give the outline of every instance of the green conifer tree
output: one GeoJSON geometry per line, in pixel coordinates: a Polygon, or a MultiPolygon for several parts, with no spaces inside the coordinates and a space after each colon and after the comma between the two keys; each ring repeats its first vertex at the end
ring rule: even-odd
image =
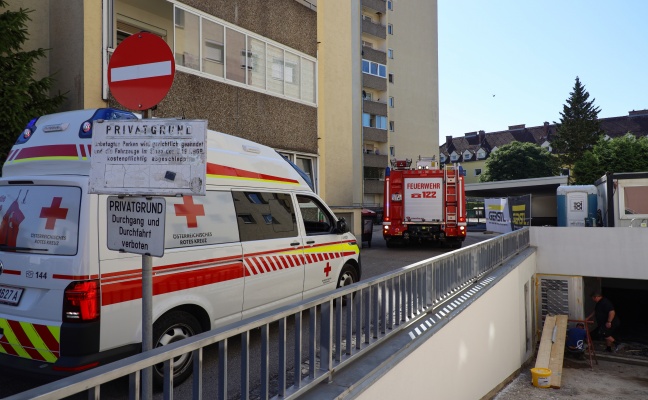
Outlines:
{"type": "Polygon", "coordinates": [[[580,159],[586,151],[591,149],[596,143],[603,132],[599,125],[598,116],[600,111],[599,107],[594,106],[595,99],[588,101],[590,95],[580,81],[576,76],[574,87],[561,113],[561,119],[560,123],[556,123],[556,133],[551,141],[551,145],[564,167],[572,167],[576,161],[580,159]]]}
{"type": "Polygon", "coordinates": [[[5,9],[0,15],[0,165],[4,162],[9,151],[20,133],[31,119],[37,116],[55,111],[65,99],[64,95],[60,93],[50,98],[50,89],[54,79],[50,76],[38,80],[33,78],[35,71],[34,65],[37,60],[46,57],[46,49],[41,48],[29,51],[23,51],[22,47],[29,37],[27,27],[31,10],[21,8],[17,11],[8,10],[8,5],[6,1],[0,0],[0,9],[5,9]]]}

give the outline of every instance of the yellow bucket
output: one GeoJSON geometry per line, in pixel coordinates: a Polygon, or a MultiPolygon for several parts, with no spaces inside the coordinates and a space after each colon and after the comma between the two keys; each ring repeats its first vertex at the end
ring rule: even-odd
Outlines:
{"type": "Polygon", "coordinates": [[[550,378],[552,371],[546,368],[531,368],[532,378],[532,382],[534,386],[542,388],[550,388],[550,378]]]}

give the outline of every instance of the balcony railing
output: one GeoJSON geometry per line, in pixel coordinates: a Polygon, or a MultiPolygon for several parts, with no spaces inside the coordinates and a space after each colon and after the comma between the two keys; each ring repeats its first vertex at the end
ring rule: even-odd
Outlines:
{"type": "Polygon", "coordinates": [[[384,181],[376,179],[365,179],[364,182],[364,193],[367,194],[383,194],[384,188],[384,181]]]}
{"type": "Polygon", "coordinates": [[[387,91],[387,79],[378,76],[372,75],[365,73],[363,73],[363,87],[373,89],[379,91],[387,91]]]}
{"type": "Polygon", "coordinates": [[[364,141],[371,141],[381,143],[386,143],[388,140],[388,135],[387,130],[369,127],[363,127],[363,137],[364,141]]]}
{"type": "Polygon", "coordinates": [[[362,19],[362,32],[373,36],[382,39],[386,39],[386,27],[379,23],[375,23],[366,19],[362,19]]]}
{"type": "Polygon", "coordinates": [[[386,1],[384,0],[362,0],[361,3],[362,6],[373,10],[377,13],[380,13],[385,14],[386,10],[386,1]]]}
{"type": "Polygon", "coordinates": [[[388,166],[388,155],[364,154],[364,167],[384,168],[388,166]]]}
{"type": "Polygon", "coordinates": [[[387,64],[387,56],[386,52],[366,46],[362,46],[362,57],[363,59],[375,62],[382,64],[387,64]]]}

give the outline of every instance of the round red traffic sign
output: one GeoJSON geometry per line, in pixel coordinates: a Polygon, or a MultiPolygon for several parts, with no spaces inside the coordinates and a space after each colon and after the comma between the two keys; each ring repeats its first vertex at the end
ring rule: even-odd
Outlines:
{"type": "Polygon", "coordinates": [[[147,32],[140,32],[127,38],[118,45],[110,59],[108,67],[108,82],[111,93],[120,104],[129,109],[136,110],[146,110],[155,106],[166,96],[172,85],[175,72],[175,64],[172,51],[164,40],[158,36],[147,32]]]}

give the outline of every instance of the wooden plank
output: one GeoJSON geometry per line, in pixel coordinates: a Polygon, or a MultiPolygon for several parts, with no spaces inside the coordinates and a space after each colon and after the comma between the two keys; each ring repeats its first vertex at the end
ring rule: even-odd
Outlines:
{"type": "Polygon", "coordinates": [[[553,331],[556,321],[556,317],[552,315],[546,316],[542,333],[535,366],[537,368],[549,368],[550,354],[551,356],[552,340],[553,331]]]}
{"type": "Polygon", "coordinates": [[[549,368],[552,372],[550,380],[550,386],[553,388],[561,388],[561,383],[566,335],[566,331],[568,322],[568,315],[558,315],[556,318],[556,333],[552,347],[549,364],[549,368]]]}

